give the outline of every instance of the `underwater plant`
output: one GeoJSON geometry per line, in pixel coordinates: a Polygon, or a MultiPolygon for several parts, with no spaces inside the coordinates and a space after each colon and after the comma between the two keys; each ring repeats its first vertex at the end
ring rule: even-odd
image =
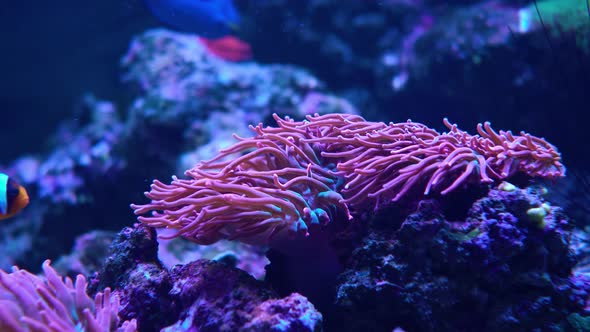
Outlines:
{"type": "Polygon", "coordinates": [[[136,331],[136,320],[126,321],[119,326],[120,321],[118,316],[119,306],[118,296],[112,294],[109,288],[96,294],[94,300],[89,297],[86,292],[87,286],[86,278],[82,275],[78,275],[75,282],[68,278],[62,279],[50,265],[50,261],[46,260],[42,266],[46,279],[37,276],[27,271],[16,268],[10,274],[0,270],[0,331],[7,332],[48,331],[71,332],[81,331],[92,332],[131,332],[136,331]]]}
{"type": "Polygon", "coordinates": [[[282,119],[274,114],[278,127],[250,126],[256,135],[249,138],[236,138],[240,141],[211,160],[202,162],[185,172],[188,179],[173,178],[171,185],[155,180],[146,196],[152,202],[141,205],[131,205],[140,222],[152,227],[176,229],[176,233],[167,237],[181,236],[200,244],[209,244],[222,239],[238,240],[255,244],[267,244],[298,235],[308,236],[312,227],[321,226],[353,216],[368,208],[378,209],[384,205],[413,195],[446,194],[469,184],[484,184],[506,179],[518,173],[533,177],[554,179],[565,175],[565,168],[561,163],[561,156],[555,147],[542,139],[523,132],[516,136],[509,131],[495,132],[488,122],[477,127],[479,135],[472,135],[460,130],[445,119],[449,132],[441,134],[423,124],[411,122],[397,123],[370,122],[357,115],[335,114],[308,116],[307,120],[298,122],[288,118],[282,119]]]}

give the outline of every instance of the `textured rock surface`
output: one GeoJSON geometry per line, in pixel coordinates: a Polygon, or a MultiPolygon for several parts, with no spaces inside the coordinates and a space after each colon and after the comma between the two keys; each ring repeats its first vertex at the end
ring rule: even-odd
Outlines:
{"type": "Polygon", "coordinates": [[[141,226],[126,228],[117,235],[104,266],[91,280],[91,291],[105,287],[111,287],[121,300],[121,308],[119,315],[124,319],[136,319],[141,331],[322,331],[322,316],[306,298],[298,294],[294,294],[282,299],[265,283],[255,279],[247,273],[230,265],[225,264],[226,260],[214,261],[200,259],[184,265],[177,265],[169,270],[164,267],[157,258],[157,244],[154,230],[141,226]]]}
{"type": "Polygon", "coordinates": [[[550,330],[573,329],[569,321],[576,315],[587,316],[586,305],[590,283],[586,277],[571,274],[575,261],[568,247],[570,232],[566,217],[559,208],[547,206],[543,225],[527,215],[527,210],[546,204],[535,191],[518,189],[510,192],[494,190],[474,204],[464,222],[447,221],[435,201],[422,201],[416,213],[407,217],[398,230],[374,228],[364,240],[364,244],[354,252],[347,269],[340,277],[336,302],[341,321],[336,324],[349,330],[360,331],[368,330],[387,331],[399,326],[409,330],[434,331],[476,330],[495,331],[545,329],[550,330]]]}

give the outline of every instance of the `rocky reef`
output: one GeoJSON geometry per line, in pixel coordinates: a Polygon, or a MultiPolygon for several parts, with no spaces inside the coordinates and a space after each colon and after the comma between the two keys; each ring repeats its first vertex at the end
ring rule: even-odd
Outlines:
{"type": "MultiPolygon", "coordinates": [[[[478,134],[470,135],[445,120],[448,132],[441,133],[417,122],[383,123],[363,120],[354,105],[363,106],[363,115],[385,117],[380,107],[410,91],[415,92],[443,84],[442,66],[467,66],[467,76],[486,74],[486,51],[504,53],[509,40],[540,32],[538,25],[522,28],[521,6],[465,1],[442,16],[439,1],[369,1],[339,6],[337,1],[311,1],[305,7],[298,1],[262,2],[257,9],[263,18],[279,8],[286,9],[263,25],[279,20],[294,39],[276,41],[310,49],[309,56],[292,62],[322,66],[343,81],[341,86],[322,82],[322,69],[313,72],[291,65],[227,62],[211,55],[196,37],[159,29],[135,37],[121,62],[123,78],[134,95],[127,108],[89,95],[83,98],[73,117],[54,134],[47,153],[19,158],[4,169],[29,189],[32,204],[18,216],[0,224],[0,303],[0,327],[10,331],[33,331],[35,326],[59,326],[78,331],[584,331],[590,330],[590,278],[587,274],[588,236],[583,224],[573,221],[533,177],[557,178],[566,175],[558,149],[537,136],[492,130],[488,122],[477,127],[478,134]],[[154,182],[149,204],[143,194],[152,178],[168,178],[175,173],[171,185],[154,182]],[[128,204],[134,202],[150,207],[137,214],[148,213],[137,222],[128,204]],[[330,13],[330,22],[318,22],[330,13]]],[[[462,81],[446,80],[440,95],[471,94],[462,81]]],[[[517,79],[516,86],[533,80],[525,71],[518,78],[508,73],[500,82],[517,79]]],[[[247,18],[253,9],[244,1],[237,1],[247,18]]],[[[260,60],[272,55],[260,50],[260,60]]],[[[260,41],[251,38],[255,51],[260,41]]]]}
{"type": "Polygon", "coordinates": [[[373,221],[367,235],[348,261],[346,271],[340,275],[335,300],[339,326],[340,322],[354,331],[388,331],[399,325],[407,330],[434,331],[479,330],[483,331],[530,330],[544,329],[553,331],[576,330],[581,317],[587,316],[590,280],[586,275],[572,274],[575,258],[569,248],[572,227],[560,208],[549,205],[534,188],[524,189],[511,188],[511,191],[492,189],[487,196],[476,201],[469,209],[464,220],[447,220],[443,207],[437,201],[427,200],[419,202],[417,210],[404,219],[398,229],[393,220],[382,216],[373,221]]]}

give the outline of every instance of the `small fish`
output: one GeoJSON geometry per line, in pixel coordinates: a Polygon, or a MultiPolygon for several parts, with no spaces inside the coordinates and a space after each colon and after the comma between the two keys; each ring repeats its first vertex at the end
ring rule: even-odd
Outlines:
{"type": "Polygon", "coordinates": [[[249,44],[232,35],[237,32],[240,22],[240,17],[231,0],[144,0],[146,5],[155,17],[175,30],[181,32],[196,34],[211,54],[228,61],[243,61],[252,58],[252,52],[249,44]]]}
{"type": "Polygon", "coordinates": [[[240,21],[239,15],[233,4],[232,0],[144,0],[146,5],[154,16],[164,23],[169,25],[176,30],[181,32],[192,33],[208,39],[217,39],[231,34],[238,28],[240,21]]]}
{"type": "Polygon", "coordinates": [[[0,173],[0,220],[10,218],[16,214],[29,204],[29,198],[26,189],[13,180],[6,174],[0,173]]]}
{"type": "Polygon", "coordinates": [[[200,41],[206,46],[210,53],[225,60],[235,62],[247,60],[252,58],[252,51],[249,44],[233,36],[226,36],[218,39],[212,39],[200,38],[200,41]]]}

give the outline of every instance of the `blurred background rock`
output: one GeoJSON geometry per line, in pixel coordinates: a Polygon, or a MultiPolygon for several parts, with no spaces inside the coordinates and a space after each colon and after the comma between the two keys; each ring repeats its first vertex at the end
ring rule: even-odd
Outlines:
{"type": "Polygon", "coordinates": [[[91,3],[71,0],[52,2],[37,0],[24,0],[5,3],[0,8],[0,33],[2,45],[0,56],[0,113],[2,117],[0,124],[0,140],[2,149],[0,164],[5,164],[19,155],[41,151],[47,139],[55,129],[58,123],[72,114],[72,108],[85,92],[92,91],[95,95],[122,104],[126,99],[126,89],[121,89],[119,59],[126,49],[132,36],[158,24],[149,15],[139,0],[116,1],[112,0],[96,1],[91,3]]]}

